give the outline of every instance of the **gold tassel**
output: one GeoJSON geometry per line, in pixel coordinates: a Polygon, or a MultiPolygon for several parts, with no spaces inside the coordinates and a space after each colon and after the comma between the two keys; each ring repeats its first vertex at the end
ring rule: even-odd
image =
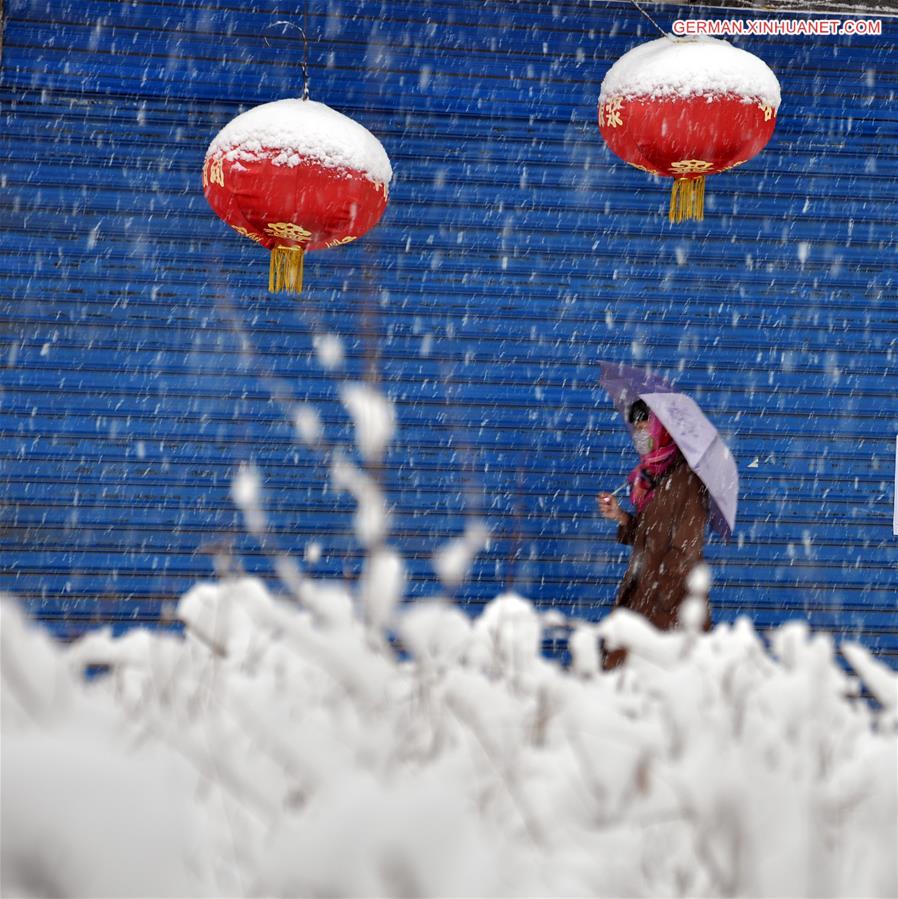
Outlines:
{"type": "Polygon", "coordinates": [[[269,276],[269,292],[287,292],[298,294],[302,292],[304,250],[300,247],[285,247],[279,246],[271,249],[269,276]]]}
{"type": "Polygon", "coordinates": [[[676,178],[672,187],[669,214],[669,222],[677,223],[688,220],[703,221],[705,182],[705,176],[700,176],[696,178],[676,178]]]}

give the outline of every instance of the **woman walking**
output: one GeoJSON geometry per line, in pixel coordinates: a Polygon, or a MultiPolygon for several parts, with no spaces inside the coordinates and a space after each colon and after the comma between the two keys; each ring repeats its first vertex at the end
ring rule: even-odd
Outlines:
{"type": "MultiPolygon", "coordinates": [[[[611,493],[599,494],[599,507],[603,517],[618,522],[617,542],[632,546],[631,558],[616,598],[614,608],[627,608],[644,616],[657,628],[668,631],[677,627],[679,607],[687,596],[686,581],[691,570],[702,561],[709,507],[708,493],[703,483],[691,469],[671,436],[644,401],[638,400],[628,409],[628,419],[633,428],[634,443],[641,460],[628,477],[635,514],[625,512],[611,493]]],[[[603,667],[607,670],[621,664],[626,656],[626,649],[603,653],[603,667]]],[[[709,612],[704,629],[711,628],[709,612]]]]}

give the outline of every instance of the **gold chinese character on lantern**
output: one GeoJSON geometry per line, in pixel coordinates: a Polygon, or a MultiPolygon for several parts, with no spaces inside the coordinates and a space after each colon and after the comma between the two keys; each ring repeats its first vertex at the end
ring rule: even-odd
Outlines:
{"type": "Polygon", "coordinates": [[[268,233],[275,237],[302,243],[308,241],[312,233],[301,226],[290,222],[274,222],[267,225],[265,229],[268,233]]]}
{"type": "Polygon", "coordinates": [[[327,244],[327,248],[330,248],[338,246],[347,244],[350,242],[354,241],[357,237],[349,235],[342,238],[338,239],[332,241],[327,244]]]}
{"type": "Polygon", "coordinates": [[[223,161],[221,157],[207,159],[203,168],[203,183],[204,189],[210,183],[217,184],[223,187],[224,183],[223,161]]]}
{"type": "Polygon", "coordinates": [[[600,104],[599,111],[599,125],[615,128],[623,125],[621,111],[623,100],[621,97],[617,97],[603,104],[600,104]]]}
{"type": "Polygon", "coordinates": [[[759,102],[758,107],[764,114],[764,121],[769,121],[774,115],[774,109],[772,105],[768,104],[760,104],[759,102]]]}
{"type": "Polygon", "coordinates": [[[241,226],[231,225],[234,230],[243,236],[248,238],[258,243],[263,243],[263,239],[258,235],[241,226]]]}
{"type": "Polygon", "coordinates": [[[700,174],[706,173],[713,168],[713,164],[703,160],[690,159],[686,160],[682,160],[671,163],[670,167],[677,175],[700,174]]]}

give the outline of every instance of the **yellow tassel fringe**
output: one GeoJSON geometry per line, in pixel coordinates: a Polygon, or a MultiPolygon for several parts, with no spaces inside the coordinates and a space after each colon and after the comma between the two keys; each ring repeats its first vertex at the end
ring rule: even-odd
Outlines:
{"type": "Polygon", "coordinates": [[[703,221],[705,182],[705,176],[700,176],[696,178],[677,178],[672,186],[669,216],[670,222],[677,223],[688,220],[703,221]]]}
{"type": "Polygon", "coordinates": [[[288,292],[298,294],[302,292],[304,250],[299,247],[275,247],[271,252],[269,278],[269,292],[288,292]]]}

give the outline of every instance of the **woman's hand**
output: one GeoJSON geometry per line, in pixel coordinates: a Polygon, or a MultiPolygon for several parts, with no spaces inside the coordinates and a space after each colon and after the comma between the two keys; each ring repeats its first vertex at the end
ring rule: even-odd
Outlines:
{"type": "Polygon", "coordinates": [[[615,521],[622,525],[626,523],[628,516],[621,508],[616,497],[609,493],[600,493],[598,497],[598,503],[600,512],[604,518],[615,521]]]}

